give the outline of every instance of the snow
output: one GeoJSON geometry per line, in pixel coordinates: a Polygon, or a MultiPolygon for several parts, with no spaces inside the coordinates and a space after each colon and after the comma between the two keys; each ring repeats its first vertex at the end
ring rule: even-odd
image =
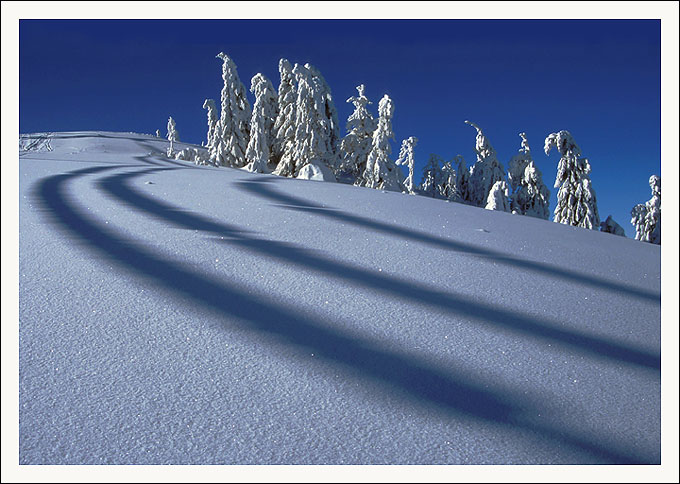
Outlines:
{"type": "Polygon", "coordinates": [[[324,163],[317,160],[309,163],[301,168],[296,178],[304,180],[336,182],[336,178],[330,168],[324,163]]]}
{"type": "MultiPolygon", "coordinates": [[[[561,464],[660,463],[660,247],[595,231],[429,198],[335,183],[321,183],[166,159],[167,141],[150,135],[98,132],[28,135],[19,159],[19,464],[561,464]]],[[[177,142],[177,150],[196,146],[177,142]]]]}

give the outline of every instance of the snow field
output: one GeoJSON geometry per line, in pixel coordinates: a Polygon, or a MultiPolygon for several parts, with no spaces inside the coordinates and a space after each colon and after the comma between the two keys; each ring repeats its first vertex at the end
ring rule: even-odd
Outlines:
{"type": "Polygon", "coordinates": [[[607,234],[427,198],[330,183],[318,183],[173,161],[148,153],[163,153],[169,142],[147,135],[103,133],[60,133],[50,139],[53,151],[21,152],[20,163],[20,461],[25,464],[521,464],[658,463],[660,456],[660,264],[659,247],[607,234]]]}

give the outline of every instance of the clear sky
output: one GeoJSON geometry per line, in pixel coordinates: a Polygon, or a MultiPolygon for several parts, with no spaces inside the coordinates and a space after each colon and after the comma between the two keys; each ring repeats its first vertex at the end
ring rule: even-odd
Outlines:
{"type": "Polygon", "coordinates": [[[547,157],[542,150],[545,137],[552,132],[567,129],[590,160],[601,220],[611,214],[631,237],[630,208],[651,198],[648,177],[661,171],[661,47],[660,20],[326,20],[21,20],[19,52],[20,132],[91,130],[128,131],[153,134],[158,128],[165,135],[168,115],[176,120],[181,140],[198,144],[206,138],[207,120],[202,105],[205,98],[219,99],[222,85],[220,60],[214,56],[222,50],[236,62],[241,80],[249,89],[251,77],[260,71],[278,87],[278,61],[282,56],[294,63],[312,63],[322,72],[332,90],[342,128],[353,107],[344,101],[356,93],[355,87],[363,82],[375,117],[379,99],[387,93],[395,103],[393,155],[396,159],[402,138],[414,136],[420,139],[416,147],[417,177],[431,152],[448,159],[463,154],[469,166],[474,162],[475,129],[464,124],[465,119],[478,123],[488,137],[505,169],[520,146],[519,132],[526,131],[534,158],[551,192],[551,213],[555,206],[557,189],[553,187],[559,155],[554,151],[547,157]]]}

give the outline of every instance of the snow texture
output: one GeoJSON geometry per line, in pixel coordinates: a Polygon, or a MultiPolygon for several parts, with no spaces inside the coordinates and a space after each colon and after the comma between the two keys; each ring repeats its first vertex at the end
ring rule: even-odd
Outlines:
{"type": "Polygon", "coordinates": [[[477,160],[470,170],[470,177],[468,183],[468,187],[472,204],[478,207],[484,207],[487,202],[488,195],[495,183],[505,178],[503,167],[498,160],[496,152],[479,126],[474,123],[469,121],[464,122],[477,130],[475,149],[477,160]]]}
{"type": "Polygon", "coordinates": [[[643,205],[639,204],[634,207],[631,212],[632,217],[631,222],[635,227],[636,231],[635,239],[655,244],[661,244],[661,192],[661,186],[660,177],[656,175],[652,175],[649,180],[649,184],[652,191],[652,198],[643,205]]]}
{"type": "Polygon", "coordinates": [[[557,196],[557,205],[554,211],[554,222],[564,224],[596,230],[600,226],[600,222],[595,191],[593,190],[589,176],[591,169],[588,159],[582,156],[581,150],[568,131],[564,130],[555,133],[551,133],[545,140],[544,150],[547,155],[555,146],[561,157],[558,166],[554,187],[559,189],[557,196]]]}
{"type": "MultiPolygon", "coordinates": [[[[661,458],[660,247],[594,231],[439,200],[334,183],[317,183],[165,158],[167,141],[150,135],[96,132],[23,135],[26,145],[51,143],[52,151],[22,150],[19,159],[19,464],[24,465],[243,465],[658,464],[661,458]]],[[[176,150],[201,147],[177,142],[176,150]]]]}

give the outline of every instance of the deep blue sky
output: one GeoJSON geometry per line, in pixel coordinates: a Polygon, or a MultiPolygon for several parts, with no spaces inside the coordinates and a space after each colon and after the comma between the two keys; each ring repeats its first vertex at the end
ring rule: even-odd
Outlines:
{"type": "Polygon", "coordinates": [[[355,86],[363,82],[375,116],[379,99],[386,93],[395,103],[393,156],[397,155],[402,138],[417,136],[416,159],[420,169],[432,152],[448,159],[461,153],[470,166],[474,161],[475,130],[463,123],[467,118],[483,128],[505,168],[520,146],[519,132],[526,131],[534,158],[551,192],[551,213],[555,206],[554,178],[559,157],[554,151],[546,157],[542,145],[549,132],[568,129],[591,162],[593,183],[602,220],[610,214],[633,237],[629,213],[634,204],[649,200],[648,176],[660,173],[660,20],[136,20],[20,20],[20,132],[90,130],[126,131],[153,133],[159,128],[164,135],[168,116],[174,116],[182,141],[199,143],[206,138],[206,115],[201,105],[206,97],[219,101],[221,86],[221,61],[214,56],[222,50],[235,60],[242,81],[249,89],[251,77],[261,71],[278,87],[278,61],[282,56],[299,63],[309,62],[319,68],[331,87],[342,127],[353,108],[345,100],[356,93],[355,86]]]}

